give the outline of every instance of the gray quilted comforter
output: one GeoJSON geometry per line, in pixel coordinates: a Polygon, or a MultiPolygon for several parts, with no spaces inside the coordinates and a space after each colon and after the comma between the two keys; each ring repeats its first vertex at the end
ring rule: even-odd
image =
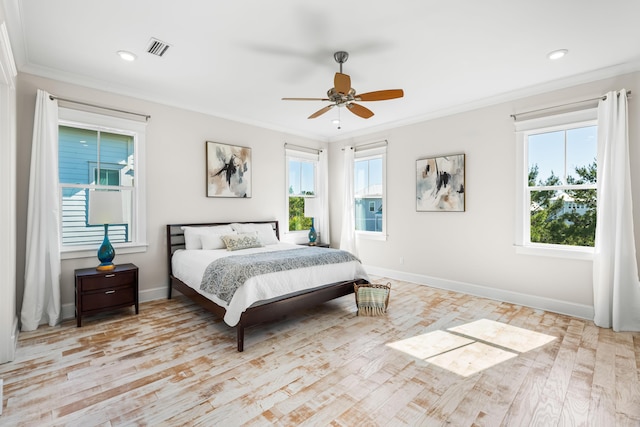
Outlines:
{"type": "Polygon", "coordinates": [[[354,255],[345,251],[334,249],[308,247],[279,251],[240,255],[234,255],[216,260],[209,264],[204,273],[200,288],[229,303],[238,287],[242,286],[249,278],[256,276],[275,272],[328,264],[334,264],[353,261],[360,261],[354,255]]]}

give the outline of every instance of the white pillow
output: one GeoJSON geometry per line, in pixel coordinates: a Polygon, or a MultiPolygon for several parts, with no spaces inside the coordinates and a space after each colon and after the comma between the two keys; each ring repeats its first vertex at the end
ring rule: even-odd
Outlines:
{"type": "Polygon", "coordinates": [[[192,250],[202,249],[202,245],[201,236],[205,234],[218,234],[222,235],[227,234],[232,234],[234,231],[230,225],[221,225],[217,226],[204,226],[200,227],[194,226],[184,226],[180,228],[184,231],[185,245],[185,249],[192,250]]]}
{"type": "MultiPolygon", "coordinates": [[[[226,247],[225,243],[221,238],[226,234],[201,234],[200,238],[202,245],[202,250],[225,249],[226,247]]],[[[230,234],[236,234],[234,232],[230,234]]]]}
{"type": "Polygon", "coordinates": [[[235,223],[230,224],[236,232],[241,233],[248,233],[256,231],[260,239],[264,245],[270,245],[279,243],[274,230],[271,223],[249,223],[245,224],[235,223]]]}

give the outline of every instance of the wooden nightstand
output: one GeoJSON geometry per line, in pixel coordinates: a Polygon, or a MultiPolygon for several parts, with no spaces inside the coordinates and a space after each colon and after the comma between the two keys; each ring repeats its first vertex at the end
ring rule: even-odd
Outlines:
{"type": "Polygon", "coordinates": [[[94,268],[79,269],[75,271],[76,316],[77,320],[77,327],[81,326],[82,316],[91,315],[119,308],[135,305],[135,313],[139,314],[138,283],[138,267],[133,264],[122,264],[109,271],[99,271],[94,268]]]}

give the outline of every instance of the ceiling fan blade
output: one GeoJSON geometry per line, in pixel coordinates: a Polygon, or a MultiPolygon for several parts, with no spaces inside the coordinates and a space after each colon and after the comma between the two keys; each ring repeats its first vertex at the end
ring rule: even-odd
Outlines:
{"type": "Polygon", "coordinates": [[[351,83],[350,76],[342,73],[336,73],[334,80],[334,87],[337,93],[348,94],[351,88],[351,83]]]}
{"type": "Polygon", "coordinates": [[[367,119],[373,116],[374,114],[372,111],[358,104],[352,103],[348,103],[347,107],[350,111],[356,115],[361,117],[367,119]]]}
{"type": "Polygon", "coordinates": [[[335,104],[331,104],[317,111],[308,117],[308,119],[312,119],[317,117],[325,113],[335,106],[335,104]]]}
{"type": "Polygon", "coordinates": [[[354,97],[358,101],[374,101],[394,99],[403,97],[404,93],[402,89],[393,89],[391,90],[383,90],[370,92],[357,95],[354,97]]]}
{"type": "Polygon", "coordinates": [[[282,98],[282,100],[286,100],[303,101],[330,101],[330,99],[326,98],[298,98],[284,97],[286,98],[282,98]]]}

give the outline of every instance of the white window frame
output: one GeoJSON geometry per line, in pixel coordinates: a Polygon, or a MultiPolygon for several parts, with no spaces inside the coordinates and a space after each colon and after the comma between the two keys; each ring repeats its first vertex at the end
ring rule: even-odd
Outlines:
{"type": "Polygon", "coordinates": [[[590,247],[536,243],[530,242],[530,209],[528,194],[528,139],[529,135],[597,125],[597,107],[583,110],[515,122],[516,136],[516,178],[515,241],[514,247],[518,254],[589,260],[593,259],[594,248],[590,247]]]}
{"type": "Polygon", "coordinates": [[[309,230],[289,230],[289,203],[290,197],[289,193],[290,183],[290,161],[296,161],[312,163],[314,164],[314,196],[297,196],[300,197],[319,197],[318,190],[318,180],[319,154],[316,149],[311,149],[310,147],[309,151],[301,151],[290,149],[285,149],[286,157],[286,180],[285,195],[286,193],[285,209],[286,227],[281,228],[280,232],[287,236],[287,240],[299,242],[308,241],[308,236],[309,230]]]}
{"type": "MultiPolygon", "coordinates": [[[[364,148],[355,147],[354,158],[354,166],[356,161],[367,160],[377,158],[382,158],[382,231],[373,231],[355,230],[356,237],[371,240],[387,241],[387,216],[388,208],[386,200],[387,188],[386,182],[387,180],[387,146],[386,141],[379,144],[375,143],[369,144],[364,144],[364,148]]],[[[354,199],[355,197],[355,188],[354,190],[354,199]]]]}
{"type": "MultiPolygon", "coordinates": [[[[59,112],[59,126],[79,127],[92,130],[130,135],[134,137],[134,168],[136,175],[134,189],[126,188],[126,190],[133,190],[134,197],[132,201],[132,226],[131,241],[124,243],[112,243],[118,254],[146,252],[147,248],[146,185],[145,151],[146,141],[146,123],[117,117],[60,107],[59,112]]],[[[95,257],[97,249],[96,245],[69,245],[63,246],[61,241],[61,259],[69,259],[95,257]]],[[[59,197],[60,209],[62,206],[61,193],[59,197]]],[[[58,225],[62,227],[62,222],[58,225]]]]}

